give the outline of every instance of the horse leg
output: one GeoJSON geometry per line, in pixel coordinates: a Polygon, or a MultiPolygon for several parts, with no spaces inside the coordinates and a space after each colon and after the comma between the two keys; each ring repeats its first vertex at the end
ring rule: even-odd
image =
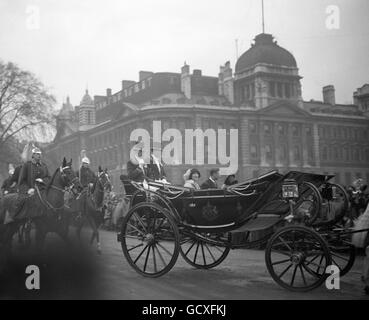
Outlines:
{"type": "Polygon", "coordinates": [[[79,241],[81,244],[81,231],[84,223],[83,219],[84,219],[82,215],[81,214],[80,212],[79,214],[76,225],[76,234],[79,241]]]}
{"type": "Polygon", "coordinates": [[[97,251],[100,255],[101,253],[101,247],[97,225],[94,219],[91,215],[88,215],[88,219],[90,224],[93,231],[92,238],[91,236],[90,244],[92,245],[94,239],[96,238],[97,242],[97,251]]]}

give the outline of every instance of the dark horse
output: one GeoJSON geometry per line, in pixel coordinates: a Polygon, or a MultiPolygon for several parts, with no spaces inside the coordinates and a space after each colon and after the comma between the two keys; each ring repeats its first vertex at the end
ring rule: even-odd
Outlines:
{"type": "Polygon", "coordinates": [[[72,160],[68,163],[64,157],[61,167],[57,169],[48,183],[42,189],[37,184],[35,187],[35,195],[28,199],[21,211],[14,216],[14,201],[18,195],[13,195],[5,196],[0,203],[0,233],[0,245],[6,249],[3,251],[7,256],[10,252],[13,236],[18,229],[27,219],[31,219],[36,228],[35,242],[38,253],[42,250],[45,238],[48,232],[55,232],[68,243],[67,239],[69,223],[69,217],[65,215],[63,210],[64,204],[64,192],[68,186],[76,192],[81,186],[72,168],[72,160]],[[4,225],[4,220],[13,214],[12,219],[4,225]]]}
{"type": "Polygon", "coordinates": [[[101,249],[100,238],[99,234],[98,229],[101,219],[103,207],[104,197],[106,191],[111,191],[112,185],[106,168],[104,172],[99,165],[99,170],[96,181],[91,189],[87,187],[75,201],[76,203],[71,205],[71,207],[76,207],[79,214],[77,221],[77,228],[76,230],[78,238],[80,239],[81,230],[86,220],[91,227],[93,232],[91,236],[90,242],[91,246],[96,237],[97,244],[97,250],[100,255],[101,253],[101,249]]]}

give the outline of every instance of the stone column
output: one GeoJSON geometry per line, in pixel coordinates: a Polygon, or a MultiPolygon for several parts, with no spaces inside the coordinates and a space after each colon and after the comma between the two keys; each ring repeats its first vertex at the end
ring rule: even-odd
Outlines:
{"type": "Polygon", "coordinates": [[[320,154],[319,137],[319,133],[318,126],[319,125],[315,124],[313,126],[313,147],[314,157],[315,163],[314,163],[316,167],[320,168],[320,154]]]}
{"type": "Polygon", "coordinates": [[[308,143],[307,139],[306,132],[307,127],[304,124],[302,127],[302,144],[301,142],[302,149],[303,167],[305,168],[310,167],[308,161],[308,143]]]}
{"type": "Polygon", "coordinates": [[[288,152],[288,166],[291,167],[296,167],[296,166],[293,155],[293,138],[292,140],[293,135],[292,124],[290,123],[289,122],[287,130],[287,134],[288,148],[287,146],[288,152]]]}
{"type": "Polygon", "coordinates": [[[249,123],[246,117],[242,116],[240,120],[239,139],[240,143],[239,150],[239,171],[242,175],[242,178],[245,178],[248,174],[247,170],[249,169],[250,165],[250,149],[249,128],[249,123]]]}

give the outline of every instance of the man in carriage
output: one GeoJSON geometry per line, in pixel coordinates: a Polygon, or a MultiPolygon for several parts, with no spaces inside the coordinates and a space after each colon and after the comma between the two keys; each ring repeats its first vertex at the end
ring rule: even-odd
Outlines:
{"type": "Polygon", "coordinates": [[[152,146],[150,152],[150,162],[147,166],[147,170],[148,178],[153,180],[160,181],[166,183],[168,183],[166,179],[166,175],[162,161],[159,160],[155,154],[156,152],[160,152],[161,154],[161,147],[160,143],[152,142],[152,146]]]}
{"type": "Polygon", "coordinates": [[[215,189],[219,188],[217,182],[217,181],[219,178],[219,168],[214,168],[210,170],[210,175],[208,179],[201,185],[201,189],[215,189]]]}
{"type": "Polygon", "coordinates": [[[10,194],[13,189],[16,184],[17,183],[13,181],[14,169],[14,168],[10,163],[9,168],[9,175],[7,179],[5,179],[1,187],[1,190],[4,195],[8,194],[9,192],[10,194]]]}

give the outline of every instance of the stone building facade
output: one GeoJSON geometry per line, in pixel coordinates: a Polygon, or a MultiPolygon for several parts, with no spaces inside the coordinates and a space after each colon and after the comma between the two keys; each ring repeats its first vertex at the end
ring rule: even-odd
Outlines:
{"type": "MultiPolygon", "coordinates": [[[[299,73],[296,61],[292,54],[279,46],[270,34],[259,34],[250,48],[238,60],[233,71],[229,62],[222,66],[217,77],[205,76],[197,68],[191,73],[190,66],[185,64],[179,73],[157,73],[145,71],[139,71],[139,81],[123,80],[121,90],[113,94],[110,88],[106,90],[106,95],[91,97],[87,91],[78,106],[73,107],[68,99],[63,105],[59,114],[55,139],[46,149],[45,153],[53,163],[58,163],[62,157],[72,158],[74,163],[78,163],[81,150],[85,150],[92,163],[92,168],[96,170],[99,165],[108,168],[112,175],[114,186],[119,187],[119,175],[125,172],[131,146],[130,135],[135,128],[144,128],[152,133],[153,120],[161,120],[163,131],[169,128],[176,128],[184,134],[185,129],[232,129],[238,129],[238,167],[237,178],[241,180],[259,175],[274,168],[282,172],[292,170],[336,174],[336,182],[350,184],[357,176],[369,180],[369,84],[365,85],[354,92],[352,105],[337,104],[333,85],[323,87],[323,101],[303,101],[299,73]]],[[[166,167],[169,178],[173,183],[182,184],[182,175],[190,165],[174,163],[166,167]]],[[[205,157],[205,164],[198,167],[204,179],[210,168],[217,165],[208,165],[205,157]]]]}

